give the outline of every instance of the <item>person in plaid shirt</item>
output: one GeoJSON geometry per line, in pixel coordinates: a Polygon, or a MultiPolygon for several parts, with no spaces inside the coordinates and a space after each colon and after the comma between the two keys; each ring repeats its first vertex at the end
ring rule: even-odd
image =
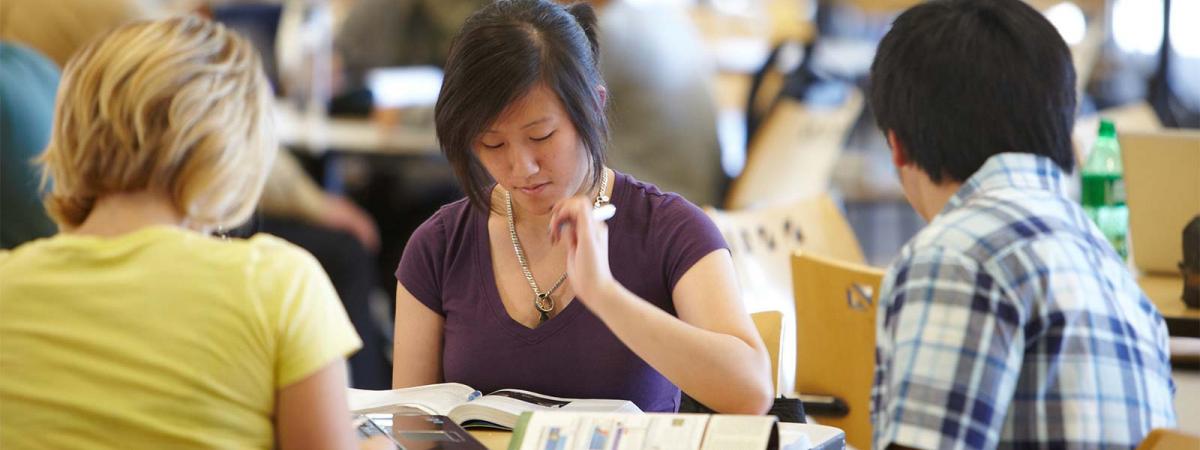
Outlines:
{"type": "Polygon", "coordinates": [[[876,448],[1132,448],[1153,428],[1174,426],[1167,332],[1162,318],[1140,289],[1124,263],[1063,187],[1075,164],[1070,140],[1075,108],[1075,76],[1069,50],[1053,26],[1033,8],[1017,0],[931,1],[902,13],[881,42],[871,70],[870,100],[878,125],[886,135],[908,201],[930,223],[904,247],[885,277],[879,299],[873,412],[876,448]]]}

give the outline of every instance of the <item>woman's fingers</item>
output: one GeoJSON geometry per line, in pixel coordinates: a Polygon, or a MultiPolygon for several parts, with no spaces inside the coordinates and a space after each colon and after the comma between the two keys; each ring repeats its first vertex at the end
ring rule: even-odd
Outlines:
{"type": "Polygon", "coordinates": [[[567,232],[573,235],[580,229],[587,230],[586,221],[590,219],[587,209],[590,205],[584,197],[572,197],[556,204],[553,210],[553,214],[550,223],[550,234],[551,242],[555,244],[563,237],[563,233],[567,232]],[[569,227],[573,231],[566,231],[569,227]]]}

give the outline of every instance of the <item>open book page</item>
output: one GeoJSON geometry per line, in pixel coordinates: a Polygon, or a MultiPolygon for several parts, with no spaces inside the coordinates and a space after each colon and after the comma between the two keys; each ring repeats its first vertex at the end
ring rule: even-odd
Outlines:
{"type": "Polygon", "coordinates": [[[533,413],[521,416],[521,423],[514,432],[509,450],[571,450],[575,449],[626,450],[656,449],[661,450],[694,450],[700,448],[709,418],[706,414],[642,414],[638,415],[585,413],[533,413]]]}
{"type": "Polygon", "coordinates": [[[481,397],[469,403],[457,406],[447,414],[453,420],[467,427],[480,426],[489,426],[497,428],[512,429],[521,413],[532,411],[565,411],[615,413],[641,413],[640,409],[632,402],[625,400],[593,399],[573,399],[556,397],[515,389],[503,389],[481,397]]]}
{"type": "Polygon", "coordinates": [[[776,419],[771,416],[733,415],[713,415],[709,421],[705,435],[702,450],[741,449],[767,449],[772,437],[776,436],[775,427],[776,419]]]}
{"type": "Polygon", "coordinates": [[[348,389],[347,396],[349,407],[352,412],[361,414],[372,413],[414,412],[433,415],[447,415],[455,406],[469,402],[479,396],[479,392],[468,386],[457,383],[444,383],[400,389],[374,391],[370,390],[348,389]]]}
{"type": "Polygon", "coordinates": [[[840,429],[829,426],[817,424],[783,423],[779,423],[780,447],[785,450],[808,450],[812,448],[845,448],[845,433],[840,429]]]}

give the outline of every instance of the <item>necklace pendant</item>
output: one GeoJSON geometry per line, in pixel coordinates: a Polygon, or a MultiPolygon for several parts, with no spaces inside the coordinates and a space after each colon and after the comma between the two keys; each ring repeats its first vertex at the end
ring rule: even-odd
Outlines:
{"type": "Polygon", "coordinates": [[[554,310],[554,301],[549,292],[545,292],[543,293],[537,293],[534,302],[535,308],[544,316],[545,316],[554,310]]]}

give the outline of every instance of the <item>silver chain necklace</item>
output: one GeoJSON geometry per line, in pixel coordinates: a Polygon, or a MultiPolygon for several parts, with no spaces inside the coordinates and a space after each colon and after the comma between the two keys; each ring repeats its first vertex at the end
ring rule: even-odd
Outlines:
{"type": "MultiPolygon", "coordinates": [[[[565,271],[547,291],[541,291],[531,272],[516,231],[514,222],[513,205],[510,192],[505,189],[506,216],[508,231],[515,253],[524,276],[534,293],[533,305],[540,315],[539,325],[549,320],[550,314],[555,308],[555,301],[550,295],[563,284],[568,275],[565,271]]],[[[604,194],[607,190],[608,180],[607,170],[603,175],[599,192],[593,204],[594,209],[609,203],[610,199],[604,194]]]]}

